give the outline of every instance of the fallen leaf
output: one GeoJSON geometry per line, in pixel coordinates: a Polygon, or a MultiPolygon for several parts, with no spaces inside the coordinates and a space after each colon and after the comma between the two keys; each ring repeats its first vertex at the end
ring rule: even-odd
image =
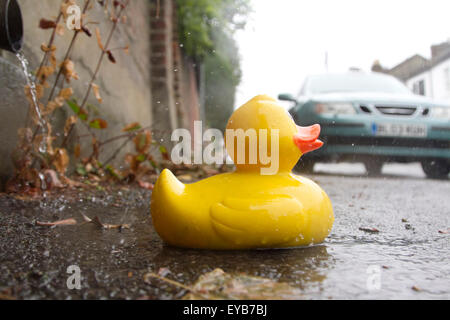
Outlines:
{"type": "Polygon", "coordinates": [[[377,230],[379,229],[373,228],[360,227],[359,230],[369,233],[378,233],[381,231],[377,230]]]}
{"type": "Polygon", "coordinates": [[[226,273],[221,269],[217,269],[206,274],[202,275],[194,285],[188,286],[173,280],[165,278],[157,274],[149,273],[144,276],[144,281],[148,283],[151,278],[155,278],[189,291],[189,293],[183,297],[183,300],[190,300],[205,299],[212,300],[216,299],[233,300],[294,300],[305,299],[300,289],[293,287],[286,283],[276,281],[260,277],[256,277],[243,274],[230,274],[226,273]]]}
{"type": "Polygon", "coordinates": [[[64,188],[64,186],[59,179],[57,174],[56,171],[52,170],[45,170],[44,173],[48,188],[64,188]]]}
{"type": "Polygon", "coordinates": [[[54,222],[44,222],[36,221],[35,224],[36,226],[51,227],[55,226],[72,225],[76,225],[77,223],[78,222],[74,219],[72,218],[70,219],[62,220],[54,222]]]}
{"type": "Polygon", "coordinates": [[[141,188],[148,190],[153,190],[154,188],[154,184],[147,182],[139,180],[138,179],[138,183],[141,188]]]}
{"type": "Polygon", "coordinates": [[[129,229],[130,227],[130,225],[126,224],[117,225],[109,224],[105,224],[101,222],[98,216],[96,216],[92,219],[88,217],[83,213],[81,213],[82,216],[85,221],[85,222],[94,224],[103,229],[109,229],[107,230],[114,229],[118,229],[120,230],[125,229],[129,229]]]}
{"type": "Polygon", "coordinates": [[[160,268],[158,272],[158,275],[161,277],[165,277],[171,273],[171,271],[167,268],[163,267],[165,268],[160,268]]]}

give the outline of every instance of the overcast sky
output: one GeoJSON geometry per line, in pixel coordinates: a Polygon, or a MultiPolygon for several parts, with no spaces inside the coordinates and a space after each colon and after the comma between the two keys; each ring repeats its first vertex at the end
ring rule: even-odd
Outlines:
{"type": "Polygon", "coordinates": [[[241,105],[254,96],[263,93],[276,97],[280,93],[284,92],[296,94],[299,90],[306,75],[325,72],[325,53],[328,52],[329,72],[347,71],[350,67],[357,67],[369,71],[374,60],[378,59],[384,67],[392,67],[416,53],[430,58],[430,45],[443,42],[450,38],[450,0],[251,0],[254,11],[245,30],[238,32],[237,37],[242,59],[243,79],[237,95],[237,106],[241,105]]]}

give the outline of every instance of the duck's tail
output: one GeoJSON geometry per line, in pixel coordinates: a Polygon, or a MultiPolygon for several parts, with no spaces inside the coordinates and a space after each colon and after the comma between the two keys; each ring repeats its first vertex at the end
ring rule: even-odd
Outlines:
{"type": "Polygon", "coordinates": [[[173,235],[176,228],[180,221],[178,215],[180,211],[178,207],[182,201],[182,194],[186,186],[176,178],[170,170],[165,169],[160,175],[156,183],[152,194],[151,203],[151,213],[153,225],[160,236],[166,241],[171,242],[170,239],[173,235]]]}

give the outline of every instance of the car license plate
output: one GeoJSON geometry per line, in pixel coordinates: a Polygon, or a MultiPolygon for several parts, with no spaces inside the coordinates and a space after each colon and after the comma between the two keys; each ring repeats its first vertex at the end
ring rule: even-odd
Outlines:
{"type": "Polygon", "coordinates": [[[388,123],[377,123],[373,125],[373,132],[375,136],[387,136],[410,137],[427,137],[427,126],[418,124],[410,124],[388,123]]]}

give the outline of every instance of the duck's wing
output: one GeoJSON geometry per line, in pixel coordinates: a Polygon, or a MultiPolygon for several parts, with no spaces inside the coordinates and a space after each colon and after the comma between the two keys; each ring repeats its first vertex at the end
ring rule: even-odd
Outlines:
{"type": "Polygon", "coordinates": [[[301,231],[307,223],[307,218],[303,211],[303,206],[298,200],[292,197],[283,195],[267,195],[263,197],[253,198],[227,198],[222,202],[213,204],[210,209],[210,213],[213,227],[219,236],[237,245],[258,247],[262,247],[285,243],[290,241],[301,235],[301,231]]]}

